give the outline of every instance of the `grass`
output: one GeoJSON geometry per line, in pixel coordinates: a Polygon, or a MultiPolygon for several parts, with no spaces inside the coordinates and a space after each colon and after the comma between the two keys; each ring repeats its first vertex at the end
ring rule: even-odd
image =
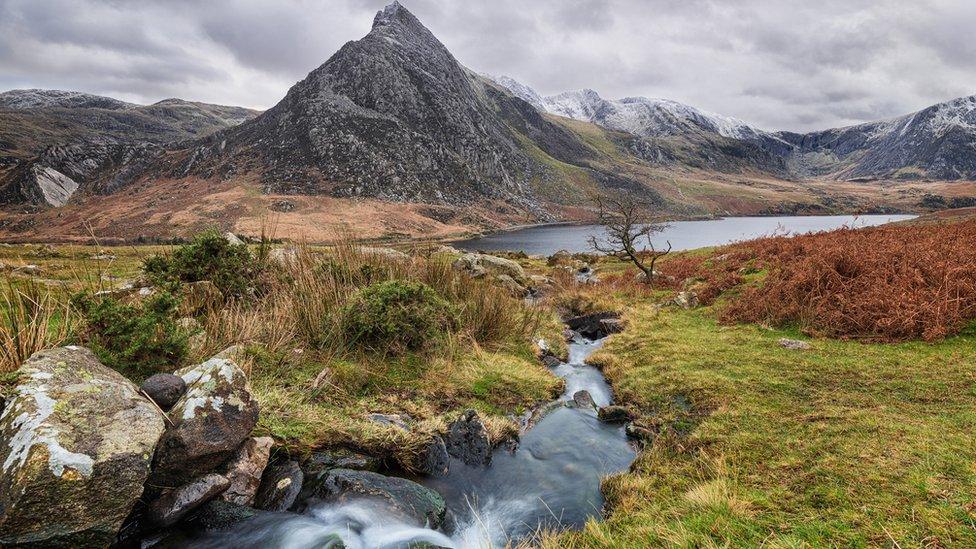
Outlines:
{"type": "Polygon", "coordinates": [[[722,326],[710,308],[688,311],[656,308],[649,300],[632,304],[626,316],[628,330],[613,337],[592,360],[603,365],[619,401],[634,404],[649,416],[663,420],[661,434],[639,457],[631,473],[606,479],[604,486],[612,512],[605,523],[590,523],[583,531],[548,538],[542,545],[565,547],[776,547],[973,546],[976,542],[976,439],[972,434],[976,418],[976,329],[939,343],[866,344],[833,340],[811,340],[811,351],[789,351],[778,344],[779,337],[801,337],[795,332],[748,325],[722,326]]]}

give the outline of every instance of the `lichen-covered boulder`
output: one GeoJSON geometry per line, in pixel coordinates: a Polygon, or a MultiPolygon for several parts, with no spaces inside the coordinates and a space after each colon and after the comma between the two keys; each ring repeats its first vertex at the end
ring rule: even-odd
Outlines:
{"type": "Polygon", "coordinates": [[[525,286],[528,280],[523,268],[515,261],[508,259],[485,254],[467,253],[454,261],[452,265],[455,270],[466,272],[470,275],[476,277],[489,273],[495,276],[506,275],[521,286],[525,286]]]}
{"type": "Polygon", "coordinates": [[[258,403],[251,396],[245,374],[232,358],[233,353],[225,352],[199,365],[183,369],[176,372],[186,382],[187,391],[168,413],[170,423],[158,446],[154,462],[152,480],[157,487],[173,487],[181,485],[193,478],[213,471],[233,457],[243,441],[249,436],[258,419],[258,403]]]}
{"type": "Polygon", "coordinates": [[[0,546],[31,544],[42,546],[107,546],[115,537],[122,523],[143,491],[154,449],[164,429],[163,416],[150,401],[140,395],[135,385],[116,372],[102,365],[90,350],[72,346],[38,352],[22,365],[20,383],[0,419],[0,546]]]}

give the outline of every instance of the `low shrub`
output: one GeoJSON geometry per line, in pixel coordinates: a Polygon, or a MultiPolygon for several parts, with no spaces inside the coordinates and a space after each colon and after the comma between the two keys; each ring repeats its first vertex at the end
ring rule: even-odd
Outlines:
{"type": "Polygon", "coordinates": [[[186,356],[188,349],[187,335],[177,325],[174,319],[178,302],[170,293],[159,293],[138,304],[128,304],[110,296],[96,296],[83,292],[73,297],[73,303],[83,316],[83,326],[80,336],[81,342],[93,350],[102,362],[137,382],[157,372],[173,370],[186,356]]]}
{"type": "Polygon", "coordinates": [[[171,289],[174,285],[207,280],[217,286],[225,297],[245,297],[251,288],[259,289],[262,285],[258,279],[264,270],[264,262],[253,255],[246,245],[232,245],[217,230],[207,230],[195,236],[191,242],[181,246],[168,255],[156,255],[148,257],[143,263],[143,271],[154,284],[171,289]]]}
{"type": "Polygon", "coordinates": [[[454,307],[425,283],[399,280],[391,280],[369,285],[356,292],[345,306],[342,313],[344,333],[352,345],[376,351],[398,353],[420,349],[458,327],[458,315],[454,307]]]}

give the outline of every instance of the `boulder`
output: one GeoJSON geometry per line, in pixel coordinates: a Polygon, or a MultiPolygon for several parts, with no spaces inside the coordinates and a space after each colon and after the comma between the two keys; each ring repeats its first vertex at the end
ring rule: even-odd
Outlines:
{"type": "Polygon", "coordinates": [[[180,300],[179,312],[181,316],[190,316],[213,309],[218,308],[223,302],[223,294],[213,282],[206,280],[183,284],[179,292],[178,296],[180,300]]]}
{"type": "Polygon", "coordinates": [[[527,284],[528,280],[522,267],[515,261],[486,254],[466,253],[453,262],[452,266],[458,271],[465,272],[472,276],[477,277],[489,273],[495,276],[506,275],[523,287],[527,284]]]}
{"type": "Polygon", "coordinates": [[[786,338],[781,338],[779,341],[779,345],[787,349],[794,350],[809,350],[813,347],[809,343],[805,341],[786,338]]]}
{"type": "Polygon", "coordinates": [[[608,335],[606,331],[607,327],[602,321],[613,319],[618,319],[620,315],[616,312],[610,311],[604,311],[573,317],[565,321],[568,328],[585,337],[591,339],[598,339],[608,335]]]}
{"type": "Polygon", "coordinates": [[[298,261],[298,249],[291,247],[285,247],[281,248],[274,248],[269,252],[268,259],[273,263],[283,267],[286,267],[298,261]]]}
{"type": "Polygon", "coordinates": [[[627,436],[643,443],[649,444],[653,442],[657,435],[657,429],[647,424],[639,418],[627,424],[625,428],[625,432],[627,436]]]}
{"type": "Polygon", "coordinates": [[[369,420],[380,425],[390,427],[395,427],[409,432],[412,419],[409,415],[403,414],[387,414],[373,413],[366,416],[369,420]]]}
{"type": "Polygon", "coordinates": [[[314,452],[308,460],[303,464],[303,470],[310,474],[314,474],[329,469],[337,468],[375,471],[379,469],[381,464],[379,459],[343,448],[314,452]]]}
{"type": "Polygon", "coordinates": [[[496,282],[500,285],[513,296],[518,297],[523,297],[528,294],[527,288],[517,282],[510,276],[505,274],[502,274],[495,277],[496,282]]]}
{"type": "Polygon", "coordinates": [[[377,473],[342,469],[335,469],[321,473],[306,483],[299,498],[299,510],[311,498],[333,502],[342,503],[364,498],[378,499],[387,503],[391,510],[420,525],[435,529],[439,528],[444,522],[446,515],[446,505],[442,497],[436,492],[416,483],[402,478],[385,476],[377,473]]]}
{"type": "Polygon", "coordinates": [[[475,410],[467,410],[461,417],[450,424],[445,440],[448,452],[452,456],[459,459],[468,465],[486,465],[490,463],[492,446],[487,431],[475,410]]]}
{"type": "Polygon", "coordinates": [[[146,517],[148,521],[152,526],[160,528],[170,526],[176,523],[188,513],[219,495],[230,486],[230,481],[222,475],[211,473],[194,479],[183,485],[166,492],[148,506],[146,517]]]}
{"type": "Polygon", "coordinates": [[[580,408],[587,409],[595,409],[596,406],[591,395],[587,390],[581,390],[576,392],[573,396],[573,400],[576,406],[580,408]]]}
{"type": "Polygon", "coordinates": [[[304,474],[297,461],[292,460],[268,468],[262,478],[261,483],[255,498],[255,508],[270,511],[285,511],[292,507],[302,489],[304,478],[304,474]]]}
{"type": "Polygon", "coordinates": [[[186,391],[186,382],[179,376],[168,373],[159,373],[147,378],[139,388],[142,392],[156,403],[162,410],[166,411],[172,408],[175,403],[181,398],[186,391]]]}
{"type": "Polygon", "coordinates": [[[178,486],[199,475],[213,471],[233,456],[241,444],[250,434],[258,419],[258,403],[251,397],[245,374],[230,357],[235,354],[231,349],[201,364],[177,371],[187,385],[187,391],[168,413],[170,425],[160,441],[154,461],[153,482],[158,486],[178,486]]]}
{"type": "Polygon", "coordinates": [[[698,294],[693,291],[680,291],[673,301],[674,304],[684,309],[693,309],[699,306],[698,294]]]}
{"type": "Polygon", "coordinates": [[[359,250],[363,255],[380,257],[397,261],[405,261],[410,260],[410,256],[406,253],[389,247],[360,247],[359,250]]]}
{"type": "Polygon", "coordinates": [[[231,245],[236,246],[245,245],[245,242],[232,232],[226,232],[223,236],[226,241],[231,245]]]}
{"type": "Polygon", "coordinates": [[[420,469],[419,472],[428,475],[445,475],[449,472],[450,466],[450,455],[447,449],[444,439],[440,436],[434,435],[423,450],[419,465],[420,469]]]}
{"type": "Polygon", "coordinates": [[[31,544],[42,546],[106,546],[114,539],[123,521],[142,494],[154,449],[164,429],[163,416],[150,401],[140,395],[135,385],[113,370],[102,365],[90,350],[71,346],[37,352],[20,367],[20,383],[9,398],[0,420],[0,546],[31,544]]]}
{"type": "Polygon", "coordinates": [[[611,405],[600,408],[598,411],[598,420],[609,423],[622,423],[631,421],[636,418],[636,414],[628,407],[616,405],[611,405]]]}
{"type": "Polygon", "coordinates": [[[241,505],[249,506],[253,504],[256,493],[260,485],[263,472],[268,462],[274,440],[269,437],[259,437],[246,440],[238,450],[236,455],[228,464],[224,475],[230,482],[228,489],[221,494],[221,499],[241,505]]]}
{"type": "Polygon", "coordinates": [[[548,368],[552,369],[558,367],[563,363],[558,358],[552,355],[545,355],[542,359],[542,363],[548,368]]]}
{"type": "Polygon", "coordinates": [[[564,250],[559,250],[551,255],[547,259],[547,264],[550,266],[554,266],[568,264],[572,263],[572,255],[569,251],[562,249],[564,250]]]}

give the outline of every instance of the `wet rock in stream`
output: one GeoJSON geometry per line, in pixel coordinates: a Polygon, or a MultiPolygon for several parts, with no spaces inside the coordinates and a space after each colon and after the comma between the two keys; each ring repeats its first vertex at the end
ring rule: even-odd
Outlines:
{"type": "Polygon", "coordinates": [[[492,446],[485,427],[476,411],[468,410],[457,420],[450,425],[445,441],[448,453],[468,465],[486,465],[490,463],[492,446]]]}
{"type": "Polygon", "coordinates": [[[305,476],[297,461],[290,460],[281,464],[272,466],[266,470],[255,498],[255,507],[262,510],[273,511],[286,511],[294,504],[302,488],[305,476]]]}
{"type": "Polygon", "coordinates": [[[352,502],[363,499],[380,499],[394,512],[414,522],[418,525],[436,529],[444,523],[447,513],[446,504],[440,494],[421,485],[403,478],[385,476],[377,473],[344,469],[335,469],[317,474],[315,478],[307,480],[299,498],[299,502],[296,510],[303,511],[316,500],[341,503],[352,502]]]}
{"type": "Polygon", "coordinates": [[[578,333],[582,336],[589,339],[599,339],[614,332],[606,331],[609,329],[619,331],[619,324],[611,323],[606,323],[603,321],[619,319],[620,314],[613,311],[603,311],[574,317],[570,318],[565,321],[568,328],[578,333]]]}

